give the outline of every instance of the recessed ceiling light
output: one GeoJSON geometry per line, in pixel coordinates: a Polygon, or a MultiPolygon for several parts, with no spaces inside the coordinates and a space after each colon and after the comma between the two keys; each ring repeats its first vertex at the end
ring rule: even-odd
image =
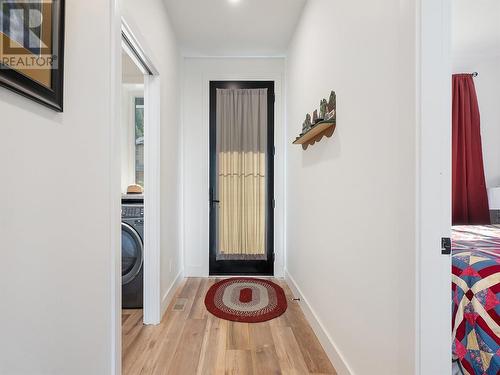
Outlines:
{"type": "Polygon", "coordinates": [[[241,0],[227,0],[230,1],[228,2],[232,4],[236,4],[240,3],[241,0]]]}

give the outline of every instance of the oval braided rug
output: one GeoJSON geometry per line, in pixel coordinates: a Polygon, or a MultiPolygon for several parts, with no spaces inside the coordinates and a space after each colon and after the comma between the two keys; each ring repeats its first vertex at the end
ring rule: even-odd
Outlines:
{"type": "Polygon", "coordinates": [[[254,323],[266,321],[278,317],[286,311],[287,307],[287,302],[283,289],[275,283],[263,279],[238,277],[220,281],[211,286],[206,295],[205,300],[205,304],[208,311],[217,317],[232,321],[254,323]]]}

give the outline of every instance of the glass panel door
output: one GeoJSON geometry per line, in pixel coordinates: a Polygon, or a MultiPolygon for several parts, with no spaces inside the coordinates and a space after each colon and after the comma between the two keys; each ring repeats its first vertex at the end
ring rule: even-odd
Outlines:
{"type": "Polygon", "coordinates": [[[270,82],[227,82],[211,82],[211,146],[210,227],[210,274],[273,274],[273,183],[274,89],[274,84],[270,82]]]}

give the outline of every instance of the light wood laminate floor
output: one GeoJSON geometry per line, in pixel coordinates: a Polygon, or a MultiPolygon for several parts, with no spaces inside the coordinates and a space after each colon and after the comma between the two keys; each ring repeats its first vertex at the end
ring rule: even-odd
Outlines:
{"type": "Polygon", "coordinates": [[[159,326],[143,326],[142,321],[142,310],[122,310],[122,330],[123,340],[122,347],[123,375],[151,374],[194,375],[229,374],[242,375],[291,374],[295,375],[310,374],[336,374],[334,369],[297,303],[292,300],[292,295],[285,282],[273,280],[283,287],[287,296],[288,310],[281,316],[268,322],[258,323],[237,323],[219,319],[209,313],[205,308],[204,299],[207,289],[218,280],[205,278],[187,278],[179,289],[159,326]]]}

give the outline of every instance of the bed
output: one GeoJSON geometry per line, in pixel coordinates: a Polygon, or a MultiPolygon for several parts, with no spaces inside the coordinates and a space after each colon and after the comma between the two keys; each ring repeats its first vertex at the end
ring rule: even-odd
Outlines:
{"type": "Polygon", "coordinates": [[[452,307],[453,353],[454,357],[459,363],[464,375],[500,375],[500,226],[455,226],[452,231],[452,307]]]}

